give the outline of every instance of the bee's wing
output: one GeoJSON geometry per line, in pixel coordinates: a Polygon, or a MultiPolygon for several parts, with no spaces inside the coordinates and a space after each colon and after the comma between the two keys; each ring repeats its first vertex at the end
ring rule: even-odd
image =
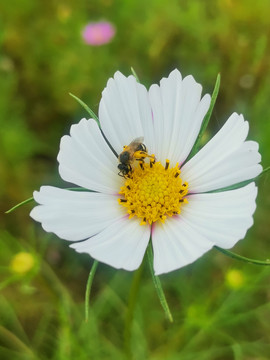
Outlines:
{"type": "Polygon", "coordinates": [[[129,145],[129,147],[134,148],[135,148],[142,143],[143,143],[144,139],[144,137],[137,137],[139,138],[135,138],[129,145]]]}

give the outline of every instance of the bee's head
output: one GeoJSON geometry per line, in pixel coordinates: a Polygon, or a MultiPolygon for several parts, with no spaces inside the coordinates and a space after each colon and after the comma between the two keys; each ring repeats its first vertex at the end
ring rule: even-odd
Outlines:
{"type": "Polygon", "coordinates": [[[122,172],[124,173],[125,172],[129,170],[129,166],[126,164],[121,163],[119,164],[118,165],[118,169],[122,172]]]}

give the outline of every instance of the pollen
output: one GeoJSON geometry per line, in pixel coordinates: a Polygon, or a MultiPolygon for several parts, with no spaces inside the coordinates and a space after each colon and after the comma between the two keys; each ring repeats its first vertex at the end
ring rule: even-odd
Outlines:
{"type": "Polygon", "coordinates": [[[167,159],[164,167],[160,162],[156,162],[151,159],[149,163],[140,162],[140,165],[133,169],[129,175],[119,193],[122,197],[118,199],[119,204],[120,204],[126,208],[130,218],[137,216],[141,221],[140,225],[151,224],[157,221],[164,222],[168,217],[180,214],[182,205],[188,202],[186,196],[188,193],[188,183],[182,181],[178,164],[174,167],[170,168],[170,163],[167,159]]]}

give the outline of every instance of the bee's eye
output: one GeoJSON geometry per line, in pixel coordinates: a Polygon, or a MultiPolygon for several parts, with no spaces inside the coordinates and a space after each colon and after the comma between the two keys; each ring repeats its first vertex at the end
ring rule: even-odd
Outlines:
{"type": "Polygon", "coordinates": [[[130,159],[130,154],[126,151],[122,153],[121,153],[119,157],[120,162],[125,163],[129,161],[130,159]]]}

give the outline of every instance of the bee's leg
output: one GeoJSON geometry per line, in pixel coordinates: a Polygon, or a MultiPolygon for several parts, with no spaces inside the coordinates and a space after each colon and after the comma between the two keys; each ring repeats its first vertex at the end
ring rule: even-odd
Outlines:
{"type": "Polygon", "coordinates": [[[142,161],[144,161],[145,158],[155,159],[155,156],[154,155],[150,155],[146,152],[142,151],[136,151],[133,156],[135,160],[142,161]]]}
{"type": "Polygon", "coordinates": [[[135,160],[141,160],[143,161],[148,155],[146,152],[142,151],[136,151],[133,156],[135,160]]]}

